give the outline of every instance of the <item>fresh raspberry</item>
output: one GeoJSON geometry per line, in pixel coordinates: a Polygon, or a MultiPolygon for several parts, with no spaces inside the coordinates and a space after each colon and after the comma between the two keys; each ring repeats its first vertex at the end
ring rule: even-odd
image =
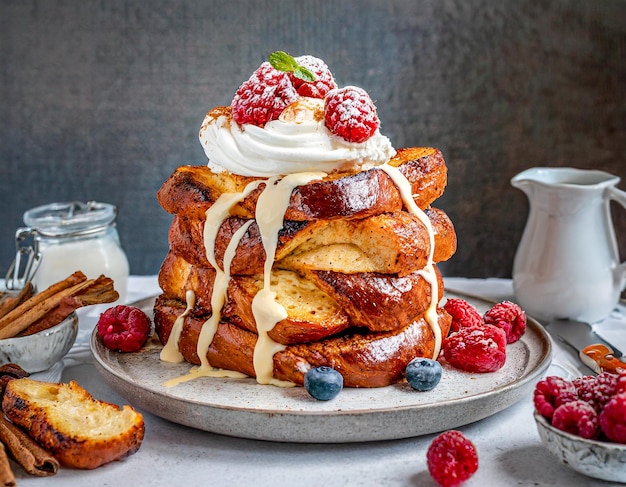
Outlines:
{"type": "Polygon", "coordinates": [[[310,97],[323,99],[330,90],[337,88],[336,83],[330,70],[323,60],[309,55],[302,56],[294,58],[299,65],[304,67],[311,71],[315,78],[314,82],[308,82],[297,77],[291,72],[289,74],[290,80],[300,96],[310,97]]]}
{"type": "Polygon", "coordinates": [[[363,142],[370,138],[378,128],[380,123],[377,115],[376,108],[366,91],[358,87],[349,86],[332,90],[325,95],[325,122],[328,129],[334,134],[350,142],[363,142]]]}
{"type": "Polygon", "coordinates": [[[538,413],[550,420],[552,419],[555,409],[561,405],[578,399],[577,391],[573,383],[567,380],[557,376],[548,376],[537,383],[534,390],[533,397],[534,406],[538,413]]]}
{"type": "Polygon", "coordinates": [[[448,336],[443,345],[444,358],[454,367],[465,371],[482,373],[487,372],[493,372],[499,369],[504,365],[506,358],[506,334],[502,329],[489,325],[471,328],[462,328],[448,336]]]}
{"type": "Polygon", "coordinates": [[[150,318],[140,309],[135,307],[123,305],[120,305],[107,309],[100,317],[97,324],[97,331],[106,347],[112,350],[116,350],[122,352],[134,352],[139,350],[144,344],[148,338],[151,326],[150,318]]]}
{"type": "Polygon", "coordinates": [[[604,407],[599,417],[600,425],[602,431],[607,438],[612,441],[617,443],[626,444],[626,393],[619,393],[612,398],[604,407]]]}
{"type": "Polygon", "coordinates": [[[618,376],[616,384],[616,394],[626,392],[626,367],[618,369],[618,376]]]}
{"type": "Polygon", "coordinates": [[[594,439],[598,437],[599,427],[598,415],[595,409],[587,402],[580,400],[568,402],[557,407],[554,412],[551,423],[556,428],[581,437],[589,439],[594,439]]]}
{"type": "Polygon", "coordinates": [[[610,399],[617,393],[618,379],[618,375],[607,372],[604,372],[595,377],[591,376],[586,376],[574,379],[572,382],[576,388],[579,399],[588,403],[599,413],[610,399]]]}
{"type": "Polygon", "coordinates": [[[483,318],[485,323],[500,327],[506,332],[507,339],[507,343],[514,343],[523,335],[526,329],[527,318],[525,313],[520,306],[510,301],[504,301],[495,305],[484,314],[483,318]]]}
{"type": "Polygon", "coordinates": [[[459,431],[454,430],[450,430],[441,434],[434,439],[427,450],[427,464],[429,472],[433,479],[443,487],[451,487],[460,485],[471,477],[478,470],[478,457],[476,449],[473,443],[469,440],[459,431]]]}
{"type": "Polygon", "coordinates": [[[484,325],[482,317],[475,307],[463,299],[453,298],[448,298],[443,308],[452,316],[452,321],[450,331],[455,332],[464,327],[474,327],[484,325]]]}
{"type": "Polygon", "coordinates": [[[272,67],[269,62],[264,62],[251,76],[248,80],[239,87],[231,103],[232,115],[235,122],[241,125],[246,124],[251,124],[263,127],[267,122],[277,119],[285,108],[297,99],[297,93],[286,72],[279,71],[272,67]]]}

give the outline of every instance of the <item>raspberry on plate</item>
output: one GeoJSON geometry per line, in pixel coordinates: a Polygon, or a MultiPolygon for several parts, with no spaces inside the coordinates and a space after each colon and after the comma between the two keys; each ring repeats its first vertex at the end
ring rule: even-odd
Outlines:
{"type": "Polygon", "coordinates": [[[277,119],[285,108],[296,100],[298,95],[289,77],[288,73],[277,70],[271,66],[269,62],[264,62],[257,69],[237,90],[231,104],[233,120],[240,125],[251,124],[262,127],[268,122],[277,119]]]}
{"type": "Polygon", "coordinates": [[[485,323],[500,327],[506,332],[507,339],[507,343],[514,343],[523,335],[526,329],[527,319],[525,313],[520,306],[510,301],[504,301],[495,305],[484,314],[483,318],[485,323]]]}
{"type": "Polygon", "coordinates": [[[567,380],[557,376],[548,376],[537,383],[534,390],[533,397],[533,401],[535,408],[539,414],[550,420],[552,419],[555,409],[561,405],[568,402],[578,400],[577,392],[573,383],[567,380]]]}
{"type": "Polygon", "coordinates": [[[290,80],[300,96],[310,97],[323,99],[330,90],[337,88],[337,86],[333,76],[325,62],[318,58],[308,55],[295,57],[295,61],[300,65],[306,68],[315,76],[315,80],[311,82],[303,80],[292,72],[289,73],[290,80]]]}
{"type": "Polygon", "coordinates": [[[452,316],[451,332],[455,332],[464,327],[471,327],[482,326],[484,323],[482,317],[476,308],[465,300],[458,298],[448,298],[443,308],[452,316]]]}
{"type": "Polygon", "coordinates": [[[108,309],[100,316],[97,325],[97,332],[100,336],[105,346],[110,349],[122,352],[134,352],[139,350],[144,344],[149,336],[151,325],[150,318],[140,309],[135,307],[123,305],[118,305],[108,309]]]}
{"type": "Polygon", "coordinates": [[[332,90],[327,93],[325,99],[325,123],[330,132],[350,142],[363,142],[370,138],[376,131],[380,124],[374,104],[366,91],[361,88],[353,86],[346,87],[332,90]]]}
{"type": "Polygon", "coordinates": [[[427,452],[427,464],[429,472],[433,479],[443,487],[452,487],[460,485],[471,477],[478,470],[478,457],[476,449],[472,442],[465,437],[460,431],[450,430],[441,434],[434,439],[430,445],[427,452]]]}
{"type": "Polygon", "coordinates": [[[493,372],[501,368],[506,360],[506,334],[502,329],[491,325],[484,325],[480,327],[463,328],[449,335],[443,345],[443,354],[448,363],[454,367],[469,372],[476,372],[480,373],[493,372]]]}
{"type": "Polygon", "coordinates": [[[556,428],[587,439],[594,439],[598,437],[599,427],[598,415],[595,409],[585,401],[579,400],[564,403],[557,407],[553,414],[551,424],[556,428]]]}
{"type": "Polygon", "coordinates": [[[600,426],[602,431],[607,438],[612,441],[617,443],[626,444],[626,393],[618,393],[611,400],[607,402],[599,416],[600,426]]]}

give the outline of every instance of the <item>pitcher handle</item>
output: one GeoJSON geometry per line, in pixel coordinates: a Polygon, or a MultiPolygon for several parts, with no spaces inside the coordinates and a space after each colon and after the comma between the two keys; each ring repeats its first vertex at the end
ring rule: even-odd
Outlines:
{"type": "MultiPolygon", "coordinates": [[[[626,191],[623,191],[615,187],[608,187],[608,195],[609,199],[614,200],[626,209],[626,191]]],[[[626,287],[626,261],[617,266],[620,271],[622,275],[621,288],[623,291],[626,287]]]]}

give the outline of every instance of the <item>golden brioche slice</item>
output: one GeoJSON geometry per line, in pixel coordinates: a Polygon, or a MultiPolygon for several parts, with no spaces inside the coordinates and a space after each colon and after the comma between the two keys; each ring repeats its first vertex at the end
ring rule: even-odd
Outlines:
{"type": "MultiPolygon", "coordinates": [[[[309,271],[305,275],[316,288],[328,294],[349,317],[352,325],[366,328],[373,332],[392,331],[400,329],[427,310],[431,302],[432,290],[431,284],[418,272],[405,276],[368,273],[343,274],[330,271],[309,271]]],[[[443,280],[438,268],[434,266],[437,281],[438,297],[443,296],[443,280]]]]}
{"type": "MultiPolygon", "coordinates": [[[[272,339],[283,344],[299,343],[317,340],[335,334],[351,326],[364,327],[372,331],[387,331],[399,329],[427,309],[431,301],[431,284],[417,271],[406,276],[376,273],[357,273],[347,274],[330,271],[309,270],[302,274],[282,269],[273,269],[271,276],[271,285],[278,303],[284,307],[288,316],[276,324],[269,334],[272,339]]],[[[160,268],[159,279],[164,298],[178,301],[177,307],[184,309],[187,291],[192,290],[195,296],[195,314],[208,319],[211,313],[211,299],[215,274],[212,270],[196,267],[170,252],[160,268]]],[[[263,275],[249,276],[232,276],[228,284],[227,299],[221,314],[232,322],[248,330],[256,332],[256,324],[252,310],[252,300],[263,285],[263,275]]],[[[443,295],[443,282],[436,266],[435,270],[438,281],[438,296],[443,295]]]]}
{"type": "MultiPolygon", "coordinates": [[[[430,241],[427,229],[418,217],[407,212],[398,211],[361,219],[341,220],[320,220],[308,222],[285,221],[279,233],[276,253],[277,267],[299,271],[304,269],[329,270],[346,273],[371,272],[406,275],[423,268],[427,263],[430,246],[430,241]]],[[[175,216],[171,225],[168,238],[171,250],[193,265],[207,268],[211,267],[206,255],[203,238],[204,220],[175,216]]],[[[265,253],[261,236],[254,221],[237,246],[230,270],[231,275],[252,275],[263,272],[265,253]]],[[[436,263],[447,260],[455,253],[457,242],[453,224],[442,210],[431,208],[425,210],[433,228],[435,246],[433,259],[436,263]]],[[[248,220],[232,217],[225,220],[218,232],[215,243],[215,256],[219,266],[223,265],[224,253],[235,232],[248,220]]]]}
{"type": "MultiPolygon", "coordinates": [[[[284,306],[288,313],[287,318],[277,323],[269,333],[270,338],[284,344],[308,342],[338,333],[350,325],[348,317],[333,298],[316,287],[312,282],[290,271],[274,270],[271,277],[272,288],[277,294],[277,302],[284,306]]],[[[213,280],[194,286],[198,279],[194,276],[208,275],[207,270],[188,265],[189,274],[185,280],[176,281],[174,273],[167,275],[169,269],[174,269],[180,265],[182,260],[170,253],[161,269],[160,276],[163,292],[162,296],[158,298],[155,308],[161,308],[161,312],[174,312],[179,314],[186,308],[185,297],[187,290],[193,290],[196,298],[196,305],[191,313],[197,318],[205,321],[211,316],[211,293],[207,294],[207,290],[212,290],[213,280]]],[[[256,332],[256,324],[252,310],[252,300],[263,284],[262,276],[236,276],[230,280],[227,291],[228,299],[222,310],[222,315],[237,325],[250,331],[256,332]]]]}
{"type": "Polygon", "coordinates": [[[178,299],[182,301],[186,301],[186,293],[189,289],[195,293],[196,306],[211,310],[211,299],[216,273],[215,269],[205,267],[195,266],[186,261],[185,259],[171,251],[169,251],[161,265],[158,275],[158,283],[165,296],[178,299]]]}
{"type": "MultiPolygon", "coordinates": [[[[273,270],[270,279],[272,291],[276,292],[276,301],[285,308],[289,317],[278,322],[268,334],[276,342],[286,344],[314,341],[343,331],[350,326],[348,316],[331,296],[317,287],[310,281],[293,272],[284,270],[273,270]]],[[[228,301],[222,313],[225,317],[251,331],[257,332],[256,324],[252,310],[252,302],[254,297],[264,284],[262,276],[249,277],[245,276],[236,276],[231,279],[228,290],[228,301]]]]}
{"type": "Polygon", "coordinates": [[[84,469],[92,469],[134,453],[139,449],[144,436],[144,423],[142,415],[126,404],[122,407],[95,399],[74,381],[67,383],[49,383],[26,378],[12,380],[7,385],[2,404],[3,413],[14,423],[26,430],[31,437],[48,450],[64,465],[84,469]]]}
{"type": "MultiPolygon", "coordinates": [[[[291,252],[276,263],[277,267],[303,272],[310,270],[331,271],[347,274],[362,273],[379,273],[406,276],[424,268],[427,263],[430,250],[430,240],[427,228],[417,216],[404,212],[394,212],[357,220],[335,220],[314,232],[311,237],[298,246],[291,252]]],[[[457,244],[456,235],[452,222],[443,211],[432,208],[425,211],[434,231],[434,243],[433,262],[442,262],[448,260],[455,253],[457,244]]]]}
{"type": "MultiPolygon", "coordinates": [[[[375,168],[364,171],[331,174],[320,180],[315,180],[305,185],[294,188],[284,219],[297,221],[339,218],[361,218],[386,212],[402,210],[403,204],[399,191],[391,179],[382,169],[375,168]]],[[[179,166],[156,193],[159,203],[167,212],[193,218],[201,218],[222,193],[241,192],[248,183],[261,178],[243,177],[227,172],[215,174],[207,166],[179,166]]],[[[424,210],[443,193],[447,182],[447,169],[441,151],[433,148],[408,148],[398,150],[396,156],[390,160],[389,164],[398,168],[411,183],[414,198],[418,206],[424,210]]],[[[264,188],[262,183],[258,188],[232,209],[232,214],[248,218],[253,218],[258,198],[264,188]]]]}
{"type": "MultiPolygon", "coordinates": [[[[299,385],[303,384],[304,375],[310,368],[325,365],[335,368],[342,373],[345,387],[384,387],[402,379],[407,363],[415,357],[432,357],[436,345],[432,329],[424,317],[420,316],[400,330],[381,333],[362,333],[358,328],[350,329],[339,335],[308,343],[289,345],[274,355],[274,377],[281,380],[291,381],[299,385]]],[[[253,358],[257,335],[222,319],[207,353],[208,362],[215,367],[242,372],[251,377],[255,376],[253,358]]],[[[198,337],[205,321],[191,314],[184,317],[184,324],[179,343],[179,349],[185,360],[192,364],[200,364],[197,352],[198,337]]],[[[169,312],[162,307],[155,306],[155,329],[161,342],[165,343],[177,318],[185,309],[180,309],[176,312],[169,312]]],[[[443,337],[448,334],[451,318],[444,309],[438,309],[438,321],[443,337]]]]}

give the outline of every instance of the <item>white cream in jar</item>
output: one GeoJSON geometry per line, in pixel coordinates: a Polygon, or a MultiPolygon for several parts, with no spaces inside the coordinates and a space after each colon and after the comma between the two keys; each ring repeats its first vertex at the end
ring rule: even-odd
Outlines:
{"type": "Polygon", "coordinates": [[[127,256],[121,246],[116,226],[117,208],[112,204],[93,202],[61,202],[37,207],[25,212],[23,218],[27,228],[18,229],[16,238],[21,239],[32,237],[34,250],[39,256],[39,264],[31,280],[39,292],[64,279],[76,271],[81,271],[89,278],[96,278],[103,274],[114,281],[114,287],[120,296],[119,302],[124,302],[126,296],[129,267],[127,256]]]}

